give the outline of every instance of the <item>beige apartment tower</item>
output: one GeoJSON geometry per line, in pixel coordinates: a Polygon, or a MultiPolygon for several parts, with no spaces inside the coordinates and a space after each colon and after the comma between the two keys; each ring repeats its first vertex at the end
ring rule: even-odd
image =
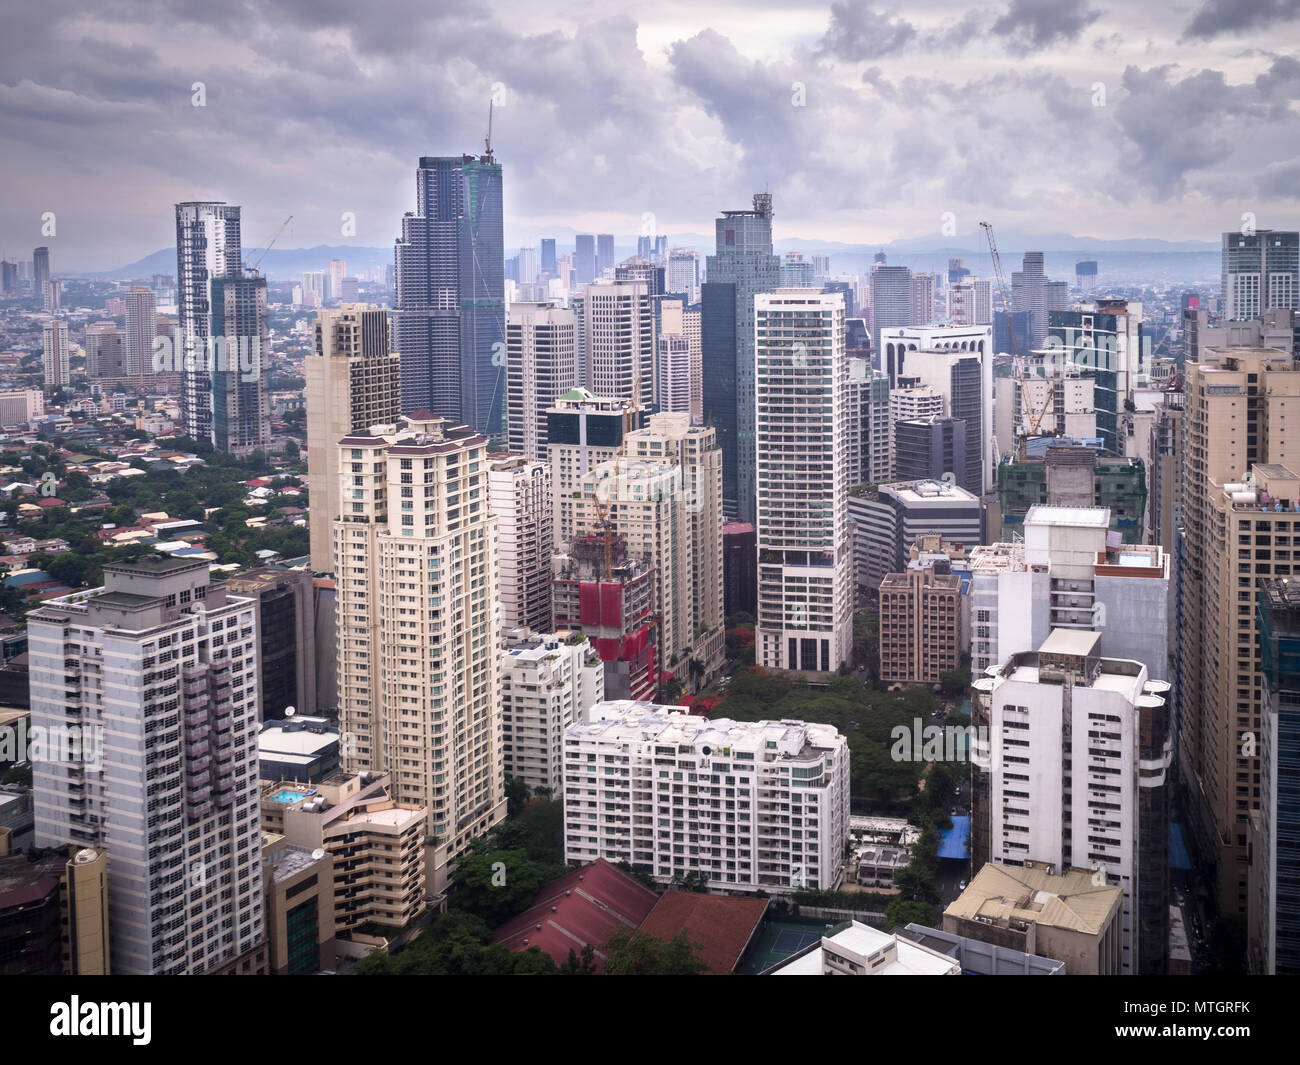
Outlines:
{"type": "Polygon", "coordinates": [[[721,669],[725,653],[723,566],[722,561],[722,484],[721,453],[713,427],[691,426],[689,412],[653,414],[645,428],[626,434],[622,456],[601,464],[583,484],[581,500],[575,501],[578,534],[599,532],[602,507],[613,534],[626,544],[628,556],[647,559],[652,566],[656,611],[658,615],[656,661],[659,668],[681,682],[684,692],[695,692],[708,683],[721,669]]]}
{"type": "Polygon", "coordinates": [[[425,410],[406,415],[403,426],[380,426],[350,434],[339,442],[341,513],[333,524],[339,700],[346,769],[390,773],[393,801],[427,807],[428,875],[435,891],[444,889],[452,861],[505,815],[499,661],[497,519],[489,511],[488,439],[465,426],[454,426],[425,410]]]}
{"type": "Polygon", "coordinates": [[[400,379],[399,356],[391,347],[387,310],[363,304],[345,304],[337,308],[318,312],[313,354],[304,359],[308,441],[308,479],[310,495],[309,525],[312,569],[317,572],[331,572],[330,523],[339,516],[338,440],[352,431],[394,423],[400,415],[400,379]]]}
{"type": "Polygon", "coordinates": [[[547,412],[562,395],[579,384],[575,343],[575,316],[573,311],[548,302],[511,303],[506,326],[506,436],[509,452],[539,461],[547,461],[547,412]]]}
{"type": "Polygon", "coordinates": [[[1259,800],[1260,671],[1256,629],[1256,598],[1259,580],[1291,576],[1294,539],[1300,532],[1300,376],[1288,354],[1277,349],[1207,348],[1186,369],[1181,491],[1186,537],[1181,571],[1180,674],[1182,783],[1188,794],[1192,825],[1202,858],[1216,861],[1218,903],[1222,913],[1245,913],[1248,892],[1248,825],[1259,800]]]}

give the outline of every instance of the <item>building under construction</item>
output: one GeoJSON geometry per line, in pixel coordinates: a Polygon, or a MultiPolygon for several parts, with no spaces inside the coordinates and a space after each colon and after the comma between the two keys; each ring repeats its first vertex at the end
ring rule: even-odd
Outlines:
{"type": "Polygon", "coordinates": [[[1041,504],[1076,507],[1107,507],[1110,513],[1110,530],[1120,533],[1123,544],[1144,544],[1147,491],[1145,466],[1140,458],[1103,456],[1085,442],[1050,441],[1040,455],[1030,451],[1002,462],[998,471],[998,491],[1004,540],[1014,533],[1022,533],[1025,516],[1032,506],[1041,504]]]}
{"type": "Polygon", "coordinates": [[[556,630],[579,629],[587,636],[605,665],[605,697],[609,699],[653,700],[657,683],[655,655],[655,626],[653,568],[647,559],[628,557],[626,541],[622,536],[609,531],[574,537],[567,553],[553,556],[553,593],[556,630]]]}

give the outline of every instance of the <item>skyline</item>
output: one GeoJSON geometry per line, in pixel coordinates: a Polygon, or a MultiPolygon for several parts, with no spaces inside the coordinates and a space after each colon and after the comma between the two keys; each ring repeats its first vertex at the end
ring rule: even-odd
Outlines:
{"type": "Polygon", "coordinates": [[[166,246],[172,203],[211,198],[245,206],[245,244],[263,247],[287,214],[294,217],[281,246],[388,245],[411,201],[410,165],[421,155],[480,151],[493,99],[493,147],[504,166],[507,243],[525,243],[558,229],[636,235],[650,213],[656,233],[707,233],[717,211],[745,205],[755,188],[772,191],[781,235],[862,245],[939,236],[948,211],[956,245],[979,246],[978,220],[992,214],[1005,232],[1060,232],[1062,216],[1092,236],[1206,240],[1251,210],[1264,228],[1293,225],[1300,158],[1289,153],[1299,131],[1300,59],[1269,45],[1294,24],[1300,9],[1171,4],[1133,13],[1111,4],[1077,8],[1060,0],[1018,0],[992,11],[964,13],[943,0],[896,15],[840,3],[659,4],[654,11],[579,22],[597,8],[582,1],[535,12],[514,4],[484,3],[446,13],[389,1],[356,22],[343,12],[278,5],[272,18],[177,1],[165,24],[141,4],[122,2],[108,16],[75,14],[62,3],[14,14],[2,45],[0,148],[12,165],[11,194],[0,208],[0,253],[14,259],[45,243],[65,272],[112,270],[166,246]],[[55,66],[37,58],[61,51],[77,61],[55,66]],[[355,214],[355,236],[342,236],[342,213],[355,214]],[[40,233],[47,210],[58,219],[54,237],[40,233]],[[424,65],[422,50],[455,60],[424,65]]]}

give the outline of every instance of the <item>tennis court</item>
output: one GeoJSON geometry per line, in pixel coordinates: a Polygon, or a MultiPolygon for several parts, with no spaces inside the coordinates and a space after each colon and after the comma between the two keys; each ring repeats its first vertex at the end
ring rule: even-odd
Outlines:
{"type": "Polygon", "coordinates": [[[820,931],[799,931],[788,929],[783,929],[778,933],[772,948],[775,953],[790,955],[796,953],[804,948],[819,940],[824,933],[820,931]]]}

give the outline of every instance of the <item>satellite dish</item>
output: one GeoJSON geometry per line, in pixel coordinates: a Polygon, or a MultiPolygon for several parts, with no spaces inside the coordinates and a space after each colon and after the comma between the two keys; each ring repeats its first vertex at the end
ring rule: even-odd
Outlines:
{"type": "Polygon", "coordinates": [[[318,860],[322,859],[325,855],[326,852],[322,849],[318,848],[312,851],[312,855],[313,859],[318,860]]]}
{"type": "Polygon", "coordinates": [[[295,714],[296,710],[292,705],[285,707],[284,713],[286,718],[291,717],[295,714]]]}

